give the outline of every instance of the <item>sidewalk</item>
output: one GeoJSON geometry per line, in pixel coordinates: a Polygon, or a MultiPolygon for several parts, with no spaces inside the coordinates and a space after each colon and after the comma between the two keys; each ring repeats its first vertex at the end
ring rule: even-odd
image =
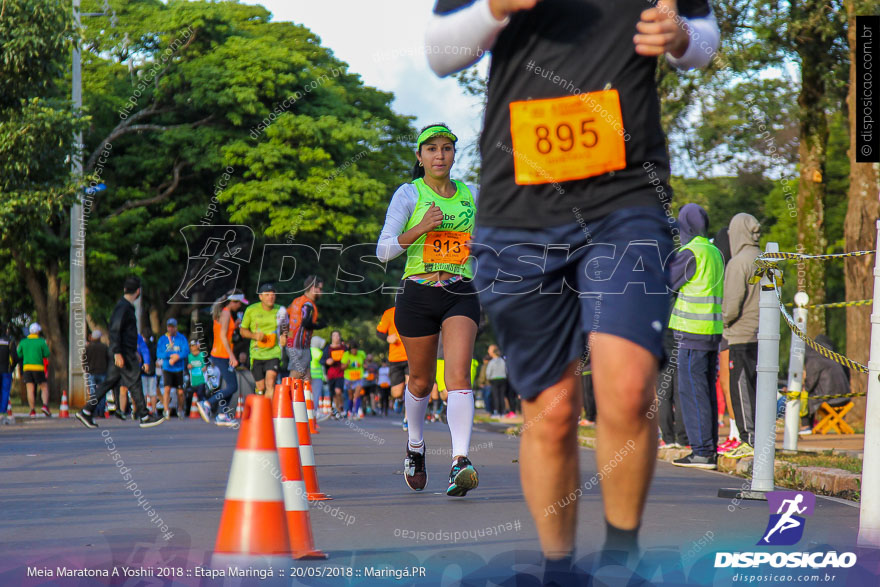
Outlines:
{"type": "MultiPolygon", "coordinates": [[[[799,436],[797,446],[798,451],[817,452],[821,452],[833,450],[835,454],[843,454],[861,459],[863,455],[864,439],[864,434],[843,435],[835,434],[830,434],[826,435],[813,435],[799,436]]],[[[777,450],[781,450],[783,443],[783,431],[777,430],[776,446],[777,450]]]]}
{"type": "MultiPolygon", "coordinates": [[[[861,474],[835,468],[797,465],[777,458],[774,463],[774,474],[775,484],[779,487],[813,491],[819,494],[857,501],[861,490],[861,474]]],[[[831,435],[800,436],[798,442],[798,451],[821,454],[830,450],[835,454],[861,459],[863,451],[864,435],[831,435]]],[[[718,471],[750,479],[754,459],[751,456],[737,460],[718,455],[718,471]]],[[[521,418],[475,423],[475,428],[509,435],[518,434],[521,426],[521,418]]],[[[674,449],[660,448],[657,457],[661,461],[671,462],[690,453],[689,449],[674,449]]],[[[595,448],[595,438],[581,435],[578,439],[582,447],[595,448]]],[[[783,431],[780,427],[777,431],[776,452],[782,451],[783,431]]],[[[724,439],[729,431],[726,426],[721,428],[719,437],[724,439]]]]}

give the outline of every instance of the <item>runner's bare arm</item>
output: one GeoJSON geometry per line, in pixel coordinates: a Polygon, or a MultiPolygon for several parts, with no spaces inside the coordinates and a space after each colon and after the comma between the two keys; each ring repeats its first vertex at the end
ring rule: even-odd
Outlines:
{"type": "Polygon", "coordinates": [[[633,39],[637,53],[646,56],[658,56],[665,53],[670,64],[681,70],[704,67],[709,63],[717,50],[720,38],[720,34],[715,17],[710,8],[705,16],[690,18],[684,17],[679,13],[676,0],[661,0],[657,5],[642,12],[640,22],[636,24],[637,32],[633,39]]]}
{"type": "Polygon", "coordinates": [[[398,243],[404,250],[415,242],[418,238],[432,230],[441,224],[443,220],[443,213],[439,207],[433,202],[432,202],[421,221],[414,227],[398,236],[398,243]]]}

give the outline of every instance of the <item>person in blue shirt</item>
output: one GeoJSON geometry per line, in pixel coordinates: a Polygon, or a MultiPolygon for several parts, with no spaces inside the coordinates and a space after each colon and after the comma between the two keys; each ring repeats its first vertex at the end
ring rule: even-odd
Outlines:
{"type": "Polygon", "coordinates": [[[169,318],[166,324],[167,328],[166,334],[161,337],[157,344],[157,357],[160,361],[163,374],[163,405],[164,411],[163,415],[166,420],[170,418],[170,390],[175,387],[177,394],[178,418],[186,418],[182,408],[185,404],[184,397],[184,383],[183,379],[189,345],[185,336],[177,330],[177,319],[169,318]]]}
{"type": "Polygon", "coordinates": [[[142,334],[138,334],[137,341],[137,345],[138,353],[141,358],[142,370],[147,371],[149,366],[151,363],[151,356],[149,348],[142,334]]]}

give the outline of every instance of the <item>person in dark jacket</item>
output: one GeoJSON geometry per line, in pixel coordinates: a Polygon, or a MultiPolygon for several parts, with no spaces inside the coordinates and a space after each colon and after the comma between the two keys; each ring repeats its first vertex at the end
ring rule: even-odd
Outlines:
{"type": "MultiPolygon", "coordinates": [[[[849,402],[850,398],[813,399],[813,396],[822,396],[844,394],[849,392],[850,382],[845,368],[833,360],[823,356],[810,347],[806,347],[803,382],[803,388],[808,394],[808,410],[809,414],[802,423],[802,433],[808,433],[812,430],[812,426],[816,413],[824,400],[834,407],[845,405],[849,402]]],[[[835,350],[831,340],[825,335],[819,335],[815,339],[818,344],[830,350],[835,350]]]]}
{"type": "Polygon", "coordinates": [[[0,413],[5,415],[10,402],[10,393],[12,381],[12,375],[17,365],[20,361],[16,349],[16,344],[10,335],[10,328],[4,327],[0,336],[0,413]]]}
{"type": "MultiPolygon", "coordinates": [[[[98,385],[104,382],[111,359],[108,346],[101,341],[102,332],[97,329],[92,331],[90,341],[85,348],[83,358],[83,366],[85,374],[87,375],[88,385],[90,395],[94,394],[98,385]]],[[[95,415],[99,417],[103,415],[105,407],[105,401],[103,397],[98,404],[95,411],[95,415]]],[[[118,414],[122,413],[122,410],[117,409],[114,413],[118,414]]]]}
{"type": "Polygon", "coordinates": [[[146,408],[140,376],[142,362],[138,352],[138,342],[137,321],[133,303],[141,294],[140,280],[136,277],[128,277],[124,283],[124,294],[115,307],[111,316],[109,329],[110,347],[114,360],[109,368],[106,380],[91,394],[87,405],[76,414],[76,418],[88,428],[97,428],[93,418],[93,412],[99,401],[118,384],[124,385],[130,391],[135,407],[134,417],[140,419],[140,427],[151,427],[160,424],[163,420],[149,413],[146,408]]]}

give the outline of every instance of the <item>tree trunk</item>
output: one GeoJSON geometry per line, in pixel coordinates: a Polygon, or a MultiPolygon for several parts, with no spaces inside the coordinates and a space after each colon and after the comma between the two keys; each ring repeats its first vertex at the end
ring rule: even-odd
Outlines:
{"type": "MultiPolygon", "coordinates": [[[[802,87],[798,99],[800,109],[799,146],[800,173],[798,191],[798,216],[797,220],[798,244],[802,252],[809,254],[824,254],[827,245],[824,222],[824,209],[825,187],[824,179],[828,136],[828,123],[823,109],[828,60],[824,44],[816,42],[800,44],[802,87]]],[[[820,262],[808,262],[803,268],[805,272],[805,287],[812,304],[820,304],[825,302],[825,268],[820,262]]],[[[808,317],[807,334],[812,337],[825,332],[825,310],[811,310],[808,317]]]]}
{"type": "Polygon", "coordinates": [[[157,307],[154,303],[150,305],[149,316],[150,327],[152,334],[156,337],[161,336],[164,330],[161,325],[161,318],[157,307]]]}
{"type": "MultiPolygon", "coordinates": [[[[847,0],[848,36],[850,59],[850,82],[847,100],[849,114],[850,138],[849,158],[850,162],[850,180],[847,212],[844,225],[844,232],[846,251],[869,250],[876,249],[876,221],[880,215],[880,202],[878,198],[878,164],[856,162],[856,126],[855,121],[856,103],[856,38],[855,15],[860,14],[870,14],[862,11],[866,3],[847,0]]],[[[870,306],[846,308],[846,355],[852,359],[866,365],[868,360],[870,340],[870,306]]],[[[847,259],[844,266],[845,284],[847,301],[873,298],[873,276],[874,256],[847,259]]],[[[851,391],[857,393],[865,392],[867,387],[867,375],[852,372],[851,391]]],[[[853,399],[855,406],[851,412],[853,420],[860,423],[864,421],[866,399],[861,397],[853,399]]]]}
{"type": "Polygon", "coordinates": [[[60,398],[62,388],[66,388],[68,376],[68,352],[67,333],[62,329],[59,313],[58,297],[60,286],[57,262],[51,263],[46,273],[46,282],[42,283],[35,271],[29,267],[16,255],[15,257],[19,267],[20,274],[24,276],[26,286],[33,300],[39,322],[41,326],[50,350],[49,382],[50,386],[50,397],[54,399],[60,398]]]}

